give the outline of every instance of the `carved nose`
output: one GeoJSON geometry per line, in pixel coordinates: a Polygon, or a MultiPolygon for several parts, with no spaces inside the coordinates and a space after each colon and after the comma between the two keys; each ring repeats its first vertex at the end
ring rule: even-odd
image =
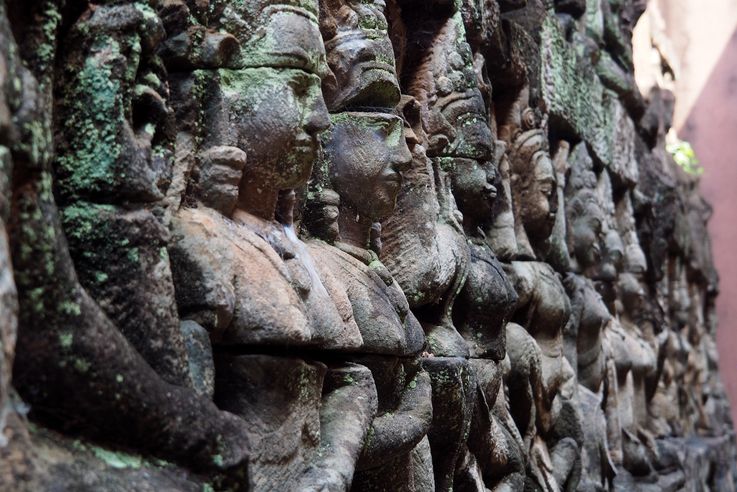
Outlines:
{"type": "Polygon", "coordinates": [[[311,95],[314,97],[314,102],[308,110],[308,115],[304,127],[306,132],[311,135],[315,135],[329,128],[330,126],[329,114],[321,91],[319,88],[311,95]]]}
{"type": "Polygon", "coordinates": [[[412,156],[410,151],[405,141],[403,139],[394,154],[393,157],[392,167],[400,173],[405,172],[409,169],[412,161],[412,156]]]}

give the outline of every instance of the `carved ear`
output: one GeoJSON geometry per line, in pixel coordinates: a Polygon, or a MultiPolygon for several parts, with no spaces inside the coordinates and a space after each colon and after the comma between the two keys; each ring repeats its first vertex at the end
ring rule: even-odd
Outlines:
{"type": "Polygon", "coordinates": [[[335,111],[341,108],[334,107],[335,101],[338,97],[339,89],[338,83],[333,71],[328,68],[326,68],[323,76],[321,86],[329,111],[335,111]]]}
{"type": "Polygon", "coordinates": [[[521,125],[523,130],[525,131],[533,129],[536,127],[536,118],[534,110],[528,107],[523,110],[521,116],[521,125]]]}

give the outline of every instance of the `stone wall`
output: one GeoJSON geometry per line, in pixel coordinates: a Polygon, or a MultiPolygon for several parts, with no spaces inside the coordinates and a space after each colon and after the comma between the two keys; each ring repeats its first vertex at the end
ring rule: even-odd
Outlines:
{"type": "Polygon", "coordinates": [[[633,0],[193,0],[24,2],[0,0],[0,348],[0,490],[381,490],[389,491],[582,490],[735,490],[735,449],[730,411],[717,371],[714,304],[718,289],[706,226],[711,207],[698,195],[698,179],[676,164],[665,149],[674,97],[662,88],[643,96],[634,84],[631,35],[646,2],[633,0]]]}

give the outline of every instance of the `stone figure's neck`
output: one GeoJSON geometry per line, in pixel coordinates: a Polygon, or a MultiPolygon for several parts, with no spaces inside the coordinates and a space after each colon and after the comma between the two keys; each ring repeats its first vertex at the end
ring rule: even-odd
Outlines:
{"type": "Polygon", "coordinates": [[[350,245],[364,249],[368,249],[372,222],[370,219],[361,216],[349,207],[341,207],[338,220],[341,241],[350,245]]]}
{"type": "Polygon", "coordinates": [[[246,213],[253,215],[265,220],[275,220],[275,214],[278,197],[278,191],[268,186],[267,181],[254,177],[244,176],[240,186],[237,206],[233,215],[237,221],[239,215],[246,213]]]}

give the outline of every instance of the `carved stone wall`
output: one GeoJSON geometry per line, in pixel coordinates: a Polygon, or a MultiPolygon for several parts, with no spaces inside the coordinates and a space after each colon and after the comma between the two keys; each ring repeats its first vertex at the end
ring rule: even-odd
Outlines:
{"type": "Polygon", "coordinates": [[[714,303],[718,288],[706,226],[711,207],[698,195],[698,180],[674,164],[663,143],[671,123],[673,97],[661,89],[642,95],[634,84],[631,35],[645,0],[262,0],[0,1],[0,490],[570,491],[735,490],[737,447],[717,366],[714,303]]]}

